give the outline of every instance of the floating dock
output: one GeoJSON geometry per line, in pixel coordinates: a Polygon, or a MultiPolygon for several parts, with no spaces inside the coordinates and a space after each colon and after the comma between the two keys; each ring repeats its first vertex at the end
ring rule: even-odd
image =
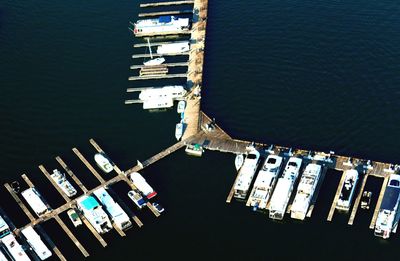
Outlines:
{"type": "Polygon", "coordinates": [[[191,0],[187,0],[189,1],[176,1],[160,2],[148,3],[144,3],[140,4],[141,9],[142,8],[151,7],[168,6],[179,5],[183,5],[194,4],[195,1],[191,0]]]}
{"type": "Polygon", "coordinates": [[[144,13],[140,13],[139,12],[138,17],[146,17],[163,16],[172,15],[174,16],[179,15],[192,13],[194,11],[190,10],[183,10],[181,11],[177,10],[175,11],[168,11],[158,12],[144,13]]]}

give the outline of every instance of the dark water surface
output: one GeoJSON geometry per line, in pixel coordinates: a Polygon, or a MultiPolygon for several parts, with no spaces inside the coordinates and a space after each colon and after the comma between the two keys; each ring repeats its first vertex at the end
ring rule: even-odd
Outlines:
{"type": "MultiPolygon", "coordinates": [[[[389,162],[399,163],[399,149],[400,50],[399,17],[400,5],[399,1],[309,1],[210,1],[206,52],[203,109],[235,137],[302,148],[335,151],[339,154],[358,156],[389,162]]],[[[137,159],[146,159],[174,142],[174,127],[179,118],[174,111],[159,113],[143,112],[139,106],[125,106],[122,101],[129,98],[124,89],[147,84],[128,82],[129,66],[134,63],[130,57],[136,50],[131,47],[135,40],[127,29],[128,20],[136,20],[139,10],[137,1],[21,1],[1,0],[0,5],[0,183],[11,182],[26,172],[54,208],[62,202],[36,166],[43,163],[49,170],[58,166],[53,157],[60,155],[89,187],[96,187],[96,181],[70,150],[75,146],[90,159],[94,152],[87,140],[93,136],[123,169],[133,166],[137,159]]],[[[378,258],[397,258],[399,242],[398,233],[388,241],[378,240],[368,228],[372,212],[359,212],[353,227],[346,225],[347,215],[337,214],[331,223],[325,221],[339,178],[337,172],[328,172],[312,218],[304,222],[296,222],[287,218],[281,223],[271,221],[266,216],[252,212],[241,203],[226,204],[225,200],[235,176],[233,155],[209,152],[201,159],[189,158],[180,151],[142,172],[159,192],[159,201],[166,207],[166,214],[157,219],[148,213],[138,213],[144,224],[143,229],[133,228],[123,240],[114,232],[105,236],[108,246],[104,250],[85,228],[79,228],[76,234],[91,255],[89,260],[154,260],[159,259],[258,260],[372,260],[378,258]]],[[[48,222],[43,226],[69,260],[81,260],[80,252],[63,234],[55,222],[48,222]]],[[[22,212],[2,187],[0,204],[19,227],[27,222],[22,212]]],[[[366,185],[377,193],[381,180],[370,179],[366,185]]],[[[123,195],[127,189],[122,183],[114,187],[123,195]]]]}

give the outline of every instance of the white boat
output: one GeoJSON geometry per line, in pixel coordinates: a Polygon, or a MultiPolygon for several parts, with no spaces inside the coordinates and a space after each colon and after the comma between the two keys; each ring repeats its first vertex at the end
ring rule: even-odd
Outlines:
{"type": "Polygon", "coordinates": [[[180,122],[176,124],[175,135],[176,139],[179,140],[180,140],[183,135],[184,124],[181,122],[180,122]]]}
{"type": "Polygon", "coordinates": [[[38,191],[34,188],[31,188],[24,190],[21,194],[30,206],[38,216],[40,216],[45,213],[49,211],[48,207],[46,205],[43,201],[41,196],[38,191]]]}
{"type": "Polygon", "coordinates": [[[1,248],[0,249],[0,261],[8,261],[8,260],[4,254],[1,248]]]}
{"type": "Polygon", "coordinates": [[[145,62],[142,63],[146,66],[154,66],[163,64],[165,62],[165,58],[161,57],[156,57],[158,58],[154,58],[149,60],[145,62]]]}
{"type": "Polygon", "coordinates": [[[143,103],[143,109],[147,109],[151,110],[160,109],[169,108],[173,106],[173,99],[169,98],[159,98],[157,99],[145,100],[143,103]]]}
{"type": "Polygon", "coordinates": [[[182,100],[183,101],[179,101],[178,104],[177,109],[177,113],[184,113],[185,108],[186,104],[186,102],[182,100]]]}
{"type": "Polygon", "coordinates": [[[247,154],[242,167],[240,169],[234,187],[234,197],[237,198],[241,199],[245,199],[246,196],[249,189],[257,168],[259,162],[260,154],[255,148],[252,148],[247,154]]]}
{"type": "Polygon", "coordinates": [[[351,170],[346,170],[344,174],[345,175],[345,179],[343,184],[339,198],[336,205],[336,209],[340,210],[347,211],[349,210],[354,196],[357,184],[359,177],[357,170],[353,169],[349,169],[351,170]]]}
{"type": "Polygon", "coordinates": [[[98,153],[94,155],[94,159],[96,163],[105,173],[109,173],[113,170],[113,166],[109,159],[102,153],[98,153]]]}
{"type": "Polygon", "coordinates": [[[183,98],[186,94],[187,92],[183,86],[177,85],[174,85],[170,86],[165,86],[157,88],[146,89],[141,91],[139,95],[139,99],[143,101],[166,99],[174,100],[179,98],[183,98]]]}
{"type": "Polygon", "coordinates": [[[189,155],[201,157],[204,151],[203,147],[199,144],[188,144],[185,149],[185,152],[189,155]]]}
{"type": "Polygon", "coordinates": [[[132,226],[132,222],[131,222],[129,217],[119,204],[116,202],[114,200],[104,188],[98,188],[100,189],[96,189],[93,193],[104,207],[106,211],[110,216],[112,220],[115,224],[118,227],[122,230],[126,230],[132,226]]]}
{"type": "Polygon", "coordinates": [[[75,227],[77,227],[83,224],[82,223],[82,222],[79,216],[74,209],[71,209],[67,211],[67,214],[69,218],[75,227]]]}
{"type": "Polygon", "coordinates": [[[34,229],[30,226],[27,227],[21,230],[22,235],[26,238],[26,240],[31,247],[41,260],[44,260],[52,256],[51,252],[43,242],[40,237],[34,229]]]}
{"type": "Polygon", "coordinates": [[[175,34],[184,32],[189,30],[190,22],[189,18],[180,18],[173,16],[160,16],[159,18],[139,20],[134,24],[134,29],[133,31],[136,36],[152,36],[158,34],[175,34]]]}
{"type": "Polygon", "coordinates": [[[56,169],[54,169],[52,174],[50,175],[53,180],[68,197],[71,197],[77,194],[77,191],[70,182],[66,179],[65,174],[56,169]]]}
{"type": "Polygon", "coordinates": [[[165,62],[165,58],[161,57],[155,58],[153,58],[152,51],[150,44],[150,41],[148,37],[147,39],[148,47],[151,59],[145,62],[143,62],[144,66],[155,66],[163,64],[165,62]]]}
{"type": "Polygon", "coordinates": [[[380,208],[379,212],[375,226],[374,233],[375,236],[384,238],[385,239],[389,238],[391,233],[394,232],[398,225],[399,217],[400,190],[400,175],[396,174],[391,174],[389,178],[388,184],[386,188],[380,208]]]}
{"type": "Polygon", "coordinates": [[[78,209],[82,212],[84,216],[98,233],[103,234],[111,230],[112,226],[111,222],[109,218],[96,199],[92,196],[83,196],[77,199],[77,203],[78,209]]]}
{"type": "Polygon", "coordinates": [[[244,155],[242,154],[238,154],[235,158],[235,167],[238,172],[239,170],[242,166],[244,162],[244,155]]]}
{"type": "Polygon", "coordinates": [[[142,209],[145,205],[146,207],[146,202],[143,198],[139,191],[131,190],[128,193],[128,197],[134,202],[139,209],[142,209]]]}
{"type": "Polygon", "coordinates": [[[136,187],[142,194],[148,198],[146,199],[150,199],[153,197],[157,195],[157,194],[153,189],[142,176],[138,172],[134,172],[130,174],[130,179],[136,187]]]}
{"type": "Polygon", "coordinates": [[[153,204],[152,202],[152,206],[157,210],[157,212],[161,214],[163,212],[164,212],[165,209],[158,203],[154,202],[153,204]]]}
{"type": "Polygon", "coordinates": [[[186,42],[172,43],[163,44],[157,47],[157,53],[160,54],[178,54],[188,52],[190,49],[189,43],[187,40],[186,42]]]}
{"type": "Polygon", "coordinates": [[[1,243],[5,246],[5,249],[13,259],[13,260],[18,261],[29,261],[31,260],[25,252],[22,247],[18,242],[14,236],[13,234],[8,234],[1,239],[1,243]]]}
{"type": "Polygon", "coordinates": [[[0,240],[1,242],[1,238],[2,238],[7,235],[11,233],[10,229],[8,225],[5,221],[1,215],[0,218],[0,240]]]}
{"type": "Polygon", "coordinates": [[[313,196],[321,174],[321,169],[322,171],[321,165],[310,163],[306,167],[302,175],[297,191],[294,201],[291,208],[291,218],[297,219],[304,220],[307,214],[311,200],[313,196]]]}
{"type": "Polygon", "coordinates": [[[287,206],[294,187],[294,185],[298,177],[302,162],[302,159],[295,157],[290,157],[285,167],[285,169],[281,178],[279,178],[275,189],[272,195],[270,203],[269,212],[269,217],[273,219],[282,220],[286,211],[287,206]]]}
{"type": "Polygon", "coordinates": [[[265,209],[269,200],[277,180],[281,167],[283,161],[282,157],[274,155],[269,155],[265,161],[261,169],[258,174],[256,179],[252,190],[249,197],[249,204],[255,209],[253,210],[260,209],[265,209]]]}

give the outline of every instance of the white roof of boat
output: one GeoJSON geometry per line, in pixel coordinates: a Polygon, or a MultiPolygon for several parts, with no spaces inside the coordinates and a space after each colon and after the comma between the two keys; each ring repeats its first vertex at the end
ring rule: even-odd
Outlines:
{"type": "Polygon", "coordinates": [[[5,230],[9,229],[9,226],[8,225],[5,221],[1,215],[0,217],[0,232],[5,230]]]}
{"type": "Polygon", "coordinates": [[[285,169],[283,175],[284,177],[289,178],[291,178],[287,175],[291,175],[294,173],[298,173],[299,170],[301,166],[302,160],[302,159],[295,157],[290,157],[285,167],[285,169]]]}
{"type": "Polygon", "coordinates": [[[258,160],[260,156],[260,153],[256,150],[252,150],[246,157],[244,161],[243,165],[239,171],[239,176],[237,181],[235,185],[235,189],[240,190],[247,190],[249,187],[253,178],[255,173],[255,169],[258,163],[258,160]]]}
{"type": "Polygon", "coordinates": [[[279,178],[278,182],[275,189],[271,199],[271,203],[270,208],[272,210],[285,211],[285,204],[287,200],[287,198],[293,183],[291,180],[284,178],[279,178]]]}
{"type": "Polygon", "coordinates": [[[299,194],[296,194],[294,201],[291,208],[291,211],[297,212],[301,212],[305,213],[307,210],[309,206],[310,201],[310,197],[306,194],[302,193],[297,193],[299,194]]]}
{"type": "Polygon", "coordinates": [[[115,221],[124,221],[128,220],[129,222],[129,217],[123,210],[118,203],[114,201],[114,200],[104,188],[99,188],[93,192],[95,195],[99,200],[105,207],[107,211],[112,217],[115,221]]]}
{"type": "Polygon", "coordinates": [[[51,252],[43,242],[41,238],[31,226],[27,227],[20,231],[25,237],[34,250],[40,258],[42,260],[43,260],[51,256],[52,254],[51,252]]]}
{"type": "Polygon", "coordinates": [[[146,195],[151,193],[154,191],[153,189],[147,182],[140,173],[136,172],[132,172],[130,176],[131,181],[133,182],[136,187],[146,195]]]}
{"type": "Polygon", "coordinates": [[[45,212],[47,209],[47,207],[43,201],[39,196],[37,190],[34,188],[29,188],[20,193],[28,203],[33,210],[38,213],[45,212]]]}
{"type": "Polygon", "coordinates": [[[6,247],[7,249],[16,261],[30,261],[30,259],[25,252],[22,247],[15,238],[12,234],[10,234],[2,238],[2,242],[6,247]]]}

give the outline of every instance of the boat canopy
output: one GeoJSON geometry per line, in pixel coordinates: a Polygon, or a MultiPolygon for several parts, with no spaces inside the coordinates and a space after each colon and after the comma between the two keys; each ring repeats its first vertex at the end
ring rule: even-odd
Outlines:
{"type": "Polygon", "coordinates": [[[98,206],[99,206],[99,203],[92,197],[90,196],[88,197],[81,202],[82,206],[86,209],[89,210],[93,209],[98,206]]]}
{"type": "Polygon", "coordinates": [[[159,22],[162,23],[167,23],[171,22],[171,21],[173,17],[171,16],[160,16],[159,18],[159,22]]]}
{"type": "Polygon", "coordinates": [[[390,210],[390,211],[394,210],[397,203],[399,202],[400,188],[388,186],[386,189],[383,199],[381,207],[381,209],[390,210]]]}

